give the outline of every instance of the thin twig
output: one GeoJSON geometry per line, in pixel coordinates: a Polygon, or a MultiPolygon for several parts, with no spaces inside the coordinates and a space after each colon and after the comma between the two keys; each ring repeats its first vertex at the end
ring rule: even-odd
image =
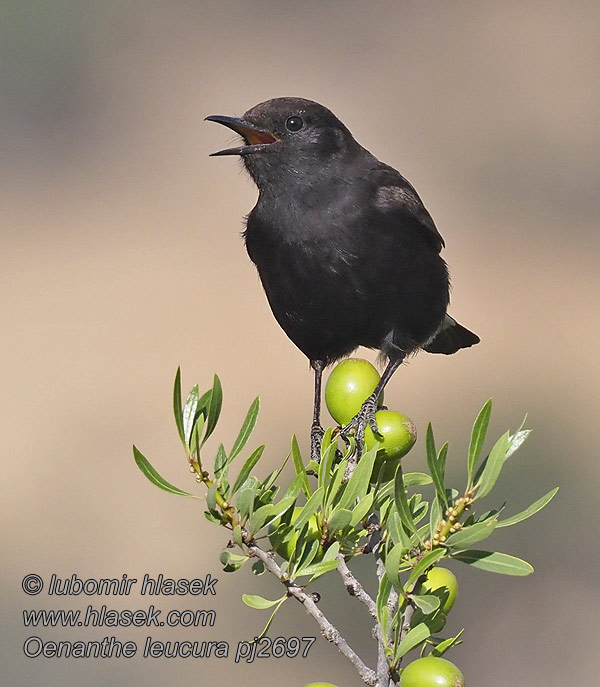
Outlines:
{"type": "Polygon", "coordinates": [[[337,569],[343,580],[345,587],[349,594],[355,597],[366,606],[371,616],[375,619],[377,619],[376,603],[365,590],[350,570],[347,565],[342,554],[338,554],[337,558],[339,562],[337,569]]]}
{"type": "Polygon", "coordinates": [[[254,543],[248,545],[248,553],[262,561],[268,571],[279,579],[286,587],[289,595],[294,597],[303,604],[306,610],[318,624],[325,639],[337,646],[340,652],[353,663],[364,683],[372,687],[376,687],[377,681],[377,674],[365,664],[355,651],[351,648],[337,629],[326,617],[317,606],[313,596],[292,580],[286,580],[282,579],[281,569],[274,559],[273,555],[263,550],[254,543]]]}

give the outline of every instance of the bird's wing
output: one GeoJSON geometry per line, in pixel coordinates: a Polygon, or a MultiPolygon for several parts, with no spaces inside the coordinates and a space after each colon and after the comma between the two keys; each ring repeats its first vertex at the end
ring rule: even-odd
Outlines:
{"type": "Polygon", "coordinates": [[[444,246],[444,241],[437,229],[431,216],[427,210],[413,186],[398,172],[392,168],[380,163],[370,176],[373,184],[372,189],[372,199],[376,208],[385,214],[396,215],[399,223],[409,221],[415,226],[422,230],[426,238],[439,253],[444,246]]]}

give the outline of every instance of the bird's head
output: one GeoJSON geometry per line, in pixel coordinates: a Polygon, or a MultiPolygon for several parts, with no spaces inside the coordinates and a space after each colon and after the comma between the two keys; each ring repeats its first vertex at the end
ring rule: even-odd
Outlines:
{"type": "Polygon", "coordinates": [[[328,162],[350,159],[360,148],[349,131],[330,110],[315,102],[300,98],[285,97],[269,100],[259,104],[249,110],[240,118],[217,115],[211,115],[205,119],[225,125],[243,137],[243,145],[214,152],[212,156],[235,155],[241,156],[246,167],[261,190],[267,185],[285,183],[293,178],[302,179],[306,176],[319,176],[317,172],[328,166],[328,162]]]}

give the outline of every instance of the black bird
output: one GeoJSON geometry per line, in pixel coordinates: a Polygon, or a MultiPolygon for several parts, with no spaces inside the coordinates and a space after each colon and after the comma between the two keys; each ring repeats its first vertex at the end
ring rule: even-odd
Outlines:
{"type": "Polygon", "coordinates": [[[260,192],[257,203],[248,216],[244,236],[249,257],[255,263],[275,318],[291,340],[308,358],[315,373],[315,396],[311,443],[313,456],[318,456],[321,432],[320,418],[321,378],[324,367],[354,351],[359,345],[378,350],[389,360],[376,390],[344,432],[355,430],[360,444],[367,421],[376,432],[375,414],[377,397],[396,369],[408,355],[422,349],[432,353],[450,354],[478,343],[480,338],[453,320],[446,312],[449,301],[449,278],[447,266],[439,254],[445,243],[415,189],[398,171],[380,161],[358,143],[343,123],[326,107],[306,99],[288,97],[269,100],[249,109],[241,118],[212,115],[205,119],[223,124],[242,136],[244,145],[215,152],[214,156],[239,155],[260,192]]]}

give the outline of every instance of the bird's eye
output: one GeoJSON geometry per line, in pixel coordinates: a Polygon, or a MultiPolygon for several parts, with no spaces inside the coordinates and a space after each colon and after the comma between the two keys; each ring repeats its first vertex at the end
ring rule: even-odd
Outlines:
{"type": "Polygon", "coordinates": [[[297,116],[291,116],[287,118],[285,125],[287,129],[292,132],[296,132],[303,128],[304,123],[301,117],[297,116]]]}

